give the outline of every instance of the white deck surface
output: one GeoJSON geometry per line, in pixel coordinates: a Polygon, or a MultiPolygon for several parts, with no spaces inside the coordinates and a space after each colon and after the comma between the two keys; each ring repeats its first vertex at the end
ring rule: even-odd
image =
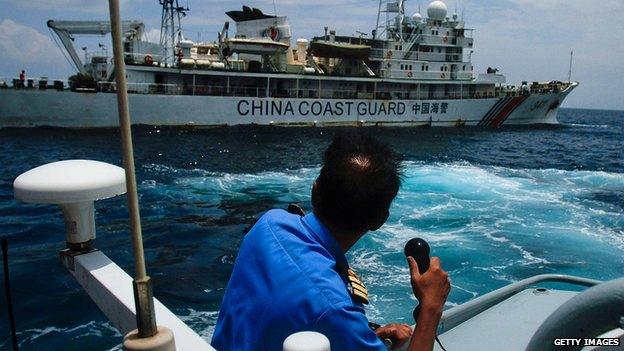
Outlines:
{"type": "MultiPolygon", "coordinates": [[[[565,302],[574,296],[578,292],[555,290],[550,290],[546,293],[535,293],[535,289],[527,289],[488,309],[460,325],[440,335],[439,339],[447,350],[461,350],[465,351],[474,350],[504,350],[508,351],[525,350],[531,338],[539,326],[551,313],[565,302]]],[[[434,350],[442,351],[436,343],[434,350]]]]}

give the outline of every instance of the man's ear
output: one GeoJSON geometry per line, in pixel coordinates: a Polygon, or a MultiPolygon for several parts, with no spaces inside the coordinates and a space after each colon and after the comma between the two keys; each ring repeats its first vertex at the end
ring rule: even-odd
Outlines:
{"type": "Polygon", "coordinates": [[[384,214],[379,216],[376,220],[372,225],[370,229],[368,230],[373,231],[374,231],[380,228],[388,219],[390,214],[389,209],[387,210],[386,210],[384,214]]]}

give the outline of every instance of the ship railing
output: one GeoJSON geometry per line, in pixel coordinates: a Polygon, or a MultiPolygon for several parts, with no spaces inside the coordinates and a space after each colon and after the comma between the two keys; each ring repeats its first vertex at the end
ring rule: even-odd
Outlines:
{"type": "Polygon", "coordinates": [[[0,77],[0,89],[14,88],[15,89],[42,89],[40,90],[50,89],[63,90],[69,87],[69,80],[61,80],[57,79],[53,80],[48,79],[48,77],[30,78],[26,78],[22,84],[18,77],[0,77]]]}
{"type": "Polygon", "coordinates": [[[422,71],[421,65],[412,65],[411,70],[408,64],[407,67],[403,69],[381,69],[381,77],[392,78],[405,78],[421,80],[451,80],[455,81],[456,80],[471,81],[473,76],[471,71],[459,71],[455,72],[443,71],[422,71]]]}
{"type": "Polygon", "coordinates": [[[421,43],[424,45],[430,45],[453,46],[460,46],[468,48],[473,46],[474,38],[463,36],[459,37],[451,34],[449,35],[439,34],[441,35],[422,34],[423,39],[421,43]]]}
{"type": "MultiPolygon", "coordinates": [[[[218,85],[203,85],[181,84],[165,84],[143,83],[127,83],[128,92],[134,94],[165,95],[173,95],[226,96],[267,97],[267,87],[229,87],[218,85]]],[[[113,82],[98,82],[98,91],[110,93],[116,92],[116,84],[113,82]]]]}
{"type": "MultiPolygon", "coordinates": [[[[470,91],[469,85],[459,84],[447,85],[444,90],[429,90],[428,83],[418,83],[414,82],[411,87],[399,90],[389,86],[369,84],[360,89],[336,89],[321,85],[288,89],[277,89],[273,87],[235,86],[176,84],[128,83],[128,92],[132,94],[159,95],[184,95],[238,97],[265,98],[338,99],[356,99],[361,100],[380,99],[385,100],[408,99],[420,99],[443,100],[496,98],[520,95],[521,91],[520,87],[509,85],[497,86],[490,92],[470,91]]],[[[11,82],[15,83],[14,89],[35,90],[40,89],[39,81],[46,82],[46,89],[54,89],[54,85],[49,85],[49,81],[45,77],[30,84],[26,80],[24,88],[19,86],[19,79],[0,78],[0,89],[11,87],[11,82]]],[[[564,82],[556,85],[542,84],[538,90],[533,86],[531,90],[531,94],[546,94],[565,90],[569,84],[564,82]]],[[[96,91],[106,93],[116,93],[116,86],[114,82],[98,82],[96,88],[86,89],[73,89],[80,91],[96,91]]],[[[428,79],[439,82],[444,79],[440,77],[441,73],[449,74],[450,72],[424,72],[418,71],[413,73],[412,79],[428,79]]],[[[470,80],[471,76],[469,72],[457,72],[457,80],[470,80]]],[[[55,80],[58,90],[68,90],[67,81],[55,80]]],[[[393,77],[407,77],[404,71],[393,72],[393,77]]]]}
{"type": "Polygon", "coordinates": [[[104,50],[97,51],[91,52],[86,52],[85,55],[85,62],[90,63],[92,63],[93,59],[96,59],[96,61],[100,60],[101,63],[107,63],[109,56],[108,51],[104,49],[104,50]]]}
{"type": "Polygon", "coordinates": [[[449,62],[463,62],[464,58],[464,55],[459,53],[441,53],[421,51],[396,50],[388,49],[371,49],[371,59],[376,60],[392,60],[405,62],[422,61],[449,62]]]}
{"type": "MultiPolygon", "coordinates": [[[[421,88],[418,83],[408,90],[398,90],[380,86],[378,90],[373,91],[371,86],[366,89],[360,90],[349,89],[317,88],[280,89],[261,87],[229,87],[209,85],[201,85],[191,86],[168,84],[128,83],[128,92],[135,94],[166,95],[226,96],[228,97],[283,98],[320,99],[355,99],[362,100],[379,99],[383,100],[404,99],[431,99],[435,100],[450,99],[466,99],[470,98],[467,87],[464,91],[435,91],[430,93],[429,89],[421,88]]],[[[116,91],[115,83],[99,82],[98,89],[102,92],[112,93],[116,91]]]]}
{"type": "Polygon", "coordinates": [[[155,66],[159,66],[164,65],[163,61],[164,57],[163,55],[152,53],[127,52],[126,52],[124,53],[125,61],[126,65],[132,65],[155,66]],[[151,61],[151,65],[148,60],[148,56],[151,61]]]}
{"type": "MultiPolygon", "coordinates": [[[[416,39],[420,45],[425,45],[448,46],[448,47],[455,46],[460,46],[466,48],[470,48],[473,46],[474,40],[470,35],[458,36],[451,33],[447,34],[442,30],[440,30],[438,35],[428,34],[413,34],[418,37],[416,39]]],[[[410,47],[409,46],[410,41],[405,42],[406,48],[410,47]]]]}

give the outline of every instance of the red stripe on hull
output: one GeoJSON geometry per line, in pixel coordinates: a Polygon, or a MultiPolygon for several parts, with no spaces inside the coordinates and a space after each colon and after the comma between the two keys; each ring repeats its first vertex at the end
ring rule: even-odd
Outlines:
{"type": "Polygon", "coordinates": [[[499,113],[496,117],[491,120],[489,124],[490,127],[499,127],[502,123],[508,116],[519,104],[523,102],[526,97],[516,97],[511,100],[499,113]]]}
{"type": "Polygon", "coordinates": [[[515,105],[507,116],[500,121],[499,125],[496,126],[499,127],[503,125],[509,117],[522,103],[528,99],[528,97],[524,96],[523,98],[522,96],[518,104],[515,105]]]}

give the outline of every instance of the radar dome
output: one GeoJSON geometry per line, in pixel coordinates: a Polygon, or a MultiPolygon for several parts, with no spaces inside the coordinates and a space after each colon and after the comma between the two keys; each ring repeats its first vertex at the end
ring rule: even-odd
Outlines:
{"type": "Polygon", "coordinates": [[[441,1],[432,1],[434,2],[430,3],[427,9],[427,13],[429,18],[435,20],[443,20],[446,18],[447,12],[447,6],[441,1]]]}
{"type": "Polygon", "coordinates": [[[413,22],[420,23],[422,20],[422,16],[421,14],[417,12],[412,15],[412,18],[413,22]]]}

